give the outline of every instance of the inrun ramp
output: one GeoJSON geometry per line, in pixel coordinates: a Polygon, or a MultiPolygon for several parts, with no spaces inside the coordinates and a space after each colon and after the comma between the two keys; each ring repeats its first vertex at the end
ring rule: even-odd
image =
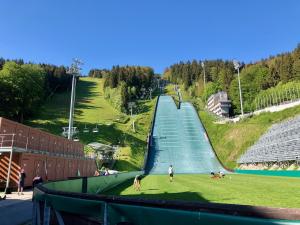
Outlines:
{"type": "Polygon", "coordinates": [[[147,164],[146,167],[146,173],[155,174],[167,174],[169,165],[173,165],[175,173],[205,173],[225,171],[215,155],[208,139],[206,133],[195,109],[190,103],[182,103],[180,109],[177,108],[171,96],[160,96],[158,101],[157,110],[154,123],[152,139],[150,141],[150,146],[147,164]]]}

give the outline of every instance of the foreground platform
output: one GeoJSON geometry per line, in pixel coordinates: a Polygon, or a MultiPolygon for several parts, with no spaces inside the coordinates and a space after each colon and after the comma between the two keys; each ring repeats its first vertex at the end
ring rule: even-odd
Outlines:
{"type": "MultiPolygon", "coordinates": [[[[3,225],[21,225],[26,224],[31,220],[32,214],[32,191],[30,190],[31,191],[26,191],[25,190],[24,195],[17,195],[17,192],[14,192],[11,194],[6,195],[6,200],[1,200],[0,203],[1,220],[0,224],[3,225]]],[[[1,196],[3,196],[3,193],[1,193],[1,196]]]]}

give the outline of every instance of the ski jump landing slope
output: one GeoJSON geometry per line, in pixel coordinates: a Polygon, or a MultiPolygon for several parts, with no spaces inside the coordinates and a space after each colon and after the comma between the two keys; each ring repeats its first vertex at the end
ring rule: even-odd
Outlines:
{"type": "Polygon", "coordinates": [[[177,108],[171,96],[161,96],[157,106],[157,110],[154,122],[153,133],[148,155],[148,159],[146,167],[146,173],[155,174],[167,174],[169,165],[173,165],[175,173],[208,173],[212,172],[225,171],[215,155],[206,134],[202,124],[194,107],[189,103],[182,103],[180,109],[177,108]]]}

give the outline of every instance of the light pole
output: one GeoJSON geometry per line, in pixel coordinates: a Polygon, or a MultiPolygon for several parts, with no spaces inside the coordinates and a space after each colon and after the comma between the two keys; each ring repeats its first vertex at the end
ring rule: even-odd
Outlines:
{"type": "Polygon", "coordinates": [[[201,65],[203,69],[204,75],[204,88],[205,90],[206,80],[205,67],[205,65],[203,61],[202,60],[201,65]]]}
{"type": "Polygon", "coordinates": [[[72,81],[71,98],[70,107],[69,120],[68,135],[68,139],[71,140],[73,135],[73,125],[74,107],[75,103],[76,87],[76,77],[80,75],[80,71],[81,69],[79,66],[83,64],[79,59],[73,59],[73,64],[72,62],[71,66],[67,72],[68,74],[72,75],[72,81]]]}
{"type": "Polygon", "coordinates": [[[241,88],[240,77],[239,72],[240,65],[238,61],[234,60],[233,61],[233,62],[235,70],[236,70],[238,71],[238,75],[239,91],[240,99],[241,109],[241,113],[243,117],[244,114],[243,108],[242,93],[241,88]]]}

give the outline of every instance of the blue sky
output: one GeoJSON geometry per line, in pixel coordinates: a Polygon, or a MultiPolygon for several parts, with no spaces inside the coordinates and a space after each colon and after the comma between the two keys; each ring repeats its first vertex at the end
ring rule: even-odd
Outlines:
{"type": "Polygon", "coordinates": [[[50,63],[60,65],[70,65],[72,57],[78,57],[86,63],[83,67],[85,74],[92,68],[109,68],[113,65],[143,65],[152,67],[160,74],[168,66],[181,60],[198,59],[236,59],[246,62],[255,61],[275,54],[292,50],[300,41],[300,0],[251,0],[246,1],[238,0],[202,0],[108,0],[28,0],[24,1],[8,0],[0,2],[0,57],[9,58],[22,58],[28,61],[50,63]]]}

